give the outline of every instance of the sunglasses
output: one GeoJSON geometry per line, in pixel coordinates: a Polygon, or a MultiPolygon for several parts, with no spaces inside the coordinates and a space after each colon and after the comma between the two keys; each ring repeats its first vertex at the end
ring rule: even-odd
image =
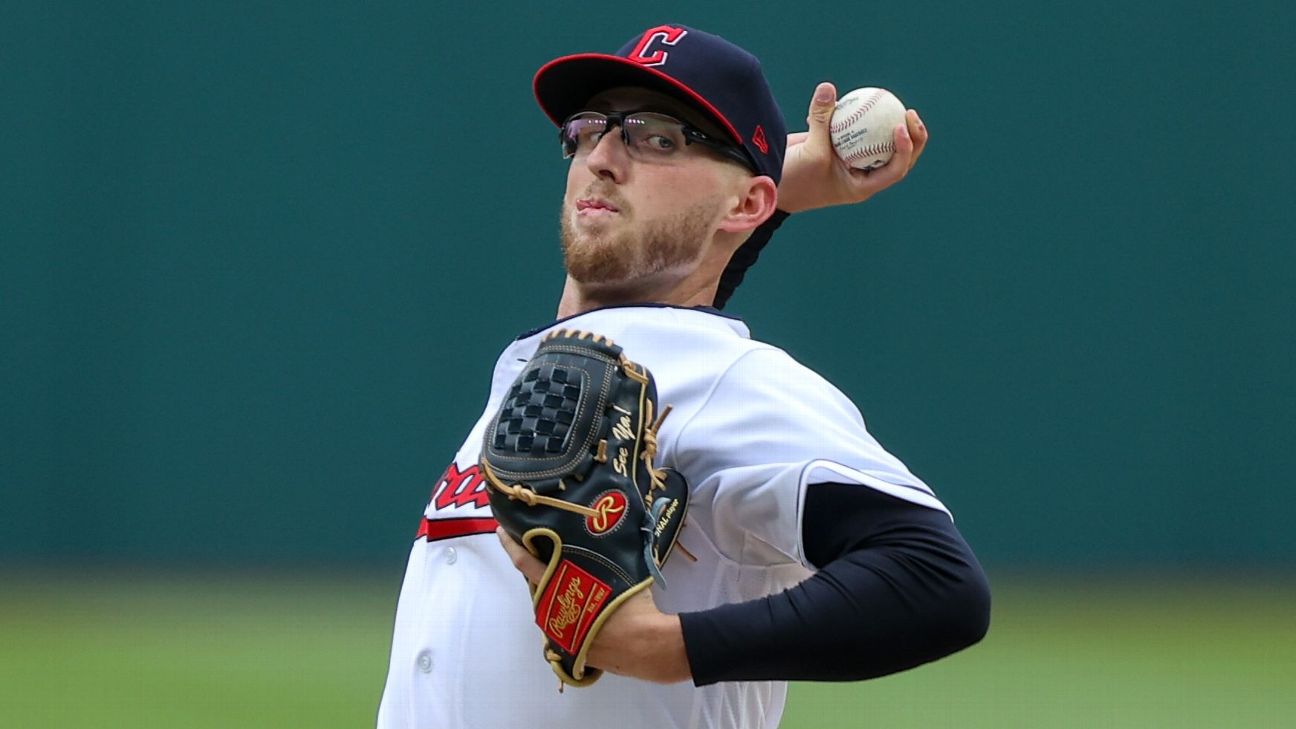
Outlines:
{"type": "Polygon", "coordinates": [[[749,170],[756,171],[754,164],[742,148],[713,138],[676,118],[656,112],[606,113],[584,111],[569,117],[559,130],[564,159],[589,154],[605,134],[614,126],[620,126],[622,140],[633,159],[651,161],[666,161],[684,156],[686,148],[695,143],[711,148],[723,156],[740,163],[749,170]]]}

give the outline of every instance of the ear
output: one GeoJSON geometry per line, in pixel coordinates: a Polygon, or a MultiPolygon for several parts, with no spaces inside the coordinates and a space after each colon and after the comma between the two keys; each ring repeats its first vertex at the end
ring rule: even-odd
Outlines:
{"type": "Polygon", "coordinates": [[[748,233],[758,227],[774,213],[777,203],[777,186],[769,176],[743,176],[741,179],[735,202],[719,225],[719,230],[730,233],[748,233]]]}

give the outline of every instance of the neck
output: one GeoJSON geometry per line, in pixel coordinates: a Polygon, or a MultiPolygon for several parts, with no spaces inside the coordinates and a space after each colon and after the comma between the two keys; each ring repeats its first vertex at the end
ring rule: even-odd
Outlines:
{"type": "Polygon", "coordinates": [[[699,281],[688,279],[678,281],[672,286],[626,288],[610,286],[588,286],[580,284],[568,276],[560,300],[557,313],[559,319],[607,306],[643,304],[664,304],[683,307],[708,306],[713,303],[718,284],[718,276],[699,281]]]}
{"type": "Polygon", "coordinates": [[[584,284],[567,275],[557,311],[559,319],[579,314],[601,307],[643,304],[660,304],[683,307],[709,306],[713,305],[721,276],[734,252],[748,238],[748,233],[736,235],[719,233],[710,240],[701,259],[688,266],[662,272],[630,281],[611,284],[584,284]]]}

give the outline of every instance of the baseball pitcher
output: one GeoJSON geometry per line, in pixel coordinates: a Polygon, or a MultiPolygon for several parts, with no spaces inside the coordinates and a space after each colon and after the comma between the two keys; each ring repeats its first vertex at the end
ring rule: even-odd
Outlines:
{"type": "Polygon", "coordinates": [[[533,87],[541,109],[556,126],[568,170],[560,217],[566,280],[554,319],[505,343],[491,374],[481,382],[485,405],[433,490],[410,553],[395,619],[388,676],[377,719],[381,729],[554,729],[607,724],[623,729],[774,729],[783,712],[787,680],[858,680],[885,675],[943,657],[981,640],[989,624],[989,593],[984,573],[937,494],[876,440],[852,400],[778,346],[753,339],[746,323],[722,309],[777,228],[794,212],[864,201],[904,177],[925,147],[929,132],[912,109],[893,131],[895,154],[884,167],[856,170],[835,157],[828,134],[837,89],[820,83],[809,106],[808,131],[790,136],[757,57],[717,35],[670,23],[637,33],[615,53],[581,53],[558,58],[539,69],[533,87]]]}

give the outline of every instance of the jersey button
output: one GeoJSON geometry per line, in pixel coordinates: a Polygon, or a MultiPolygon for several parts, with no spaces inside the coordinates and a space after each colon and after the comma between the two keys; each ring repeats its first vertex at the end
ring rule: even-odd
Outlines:
{"type": "Polygon", "coordinates": [[[445,559],[446,563],[452,565],[456,563],[457,559],[457,550],[453,547],[448,547],[445,551],[445,559]]]}
{"type": "Polygon", "coordinates": [[[432,659],[429,651],[425,651],[420,653],[417,660],[417,664],[420,671],[424,673],[430,673],[432,669],[432,659]]]}

